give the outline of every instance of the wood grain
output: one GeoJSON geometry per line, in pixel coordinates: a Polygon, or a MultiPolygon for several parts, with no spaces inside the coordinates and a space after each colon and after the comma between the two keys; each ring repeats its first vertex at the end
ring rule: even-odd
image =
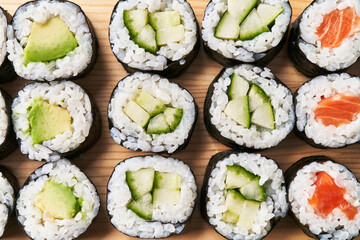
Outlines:
{"type": "MultiPolygon", "coordinates": [[[[99,215],[85,234],[81,235],[80,239],[132,239],[115,230],[111,225],[107,217],[105,203],[107,182],[114,166],[120,161],[132,156],[141,155],[139,153],[128,150],[114,143],[109,135],[106,111],[111,92],[119,80],[128,75],[112,54],[108,39],[108,27],[111,13],[117,0],[73,0],[81,6],[94,26],[99,44],[99,57],[93,71],[84,78],[75,81],[92,93],[100,110],[102,118],[102,132],[99,140],[94,147],[80,157],[72,161],[81,168],[95,184],[101,196],[101,209],[99,215]]],[[[211,156],[228,148],[214,140],[207,132],[202,119],[203,105],[208,86],[222,67],[207,56],[202,49],[187,72],[174,80],[189,90],[195,98],[199,106],[199,118],[191,142],[187,148],[174,156],[186,162],[192,169],[196,175],[198,187],[200,190],[206,166],[211,156]]],[[[262,151],[261,153],[278,161],[282,169],[286,170],[290,165],[302,157],[317,154],[324,154],[347,166],[360,178],[360,165],[358,158],[360,151],[358,144],[337,150],[324,150],[313,148],[297,138],[292,134],[279,145],[272,149],[262,151]]],[[[294,92],[307,78],[296,71],[288,57],[285,46],[280,53],[268,66],[280,80],[281,80],[294,92]]],[[[197,205],[193,218],[183,233],[169,239],[222,239],[200,216],[199,205],[197,205]]],[[[21,155],[18,149],[9,156],[2,160],[0,164],[4,165],[11,169],[18,179],[21,185],[32,171],[43,163],[32,161],[21,155]]],[[[287,239],[291,240],[308,239],[288,216],[271,233],[266,239],[287,239]]],[[[2,239],[23,239],[27,238],[13,218],[2,239]]],[[[206,0],[189,0],[196,14],[197,19],[200,24],[207,4],[206,0]]],[[[28,82],[22,79],[16,79],[15,81],[1,86],[13,96],[28,82]]],[[[310,0],[291,0],[293,11],[292,23],[310,2],[310,0]]],[[[26,1],[16,0],[1,0],[0,5],[11,14],[26,1]]],[[[360,74],[360,66],[357,64],[348,71],[354,74],[360,74]]]]}

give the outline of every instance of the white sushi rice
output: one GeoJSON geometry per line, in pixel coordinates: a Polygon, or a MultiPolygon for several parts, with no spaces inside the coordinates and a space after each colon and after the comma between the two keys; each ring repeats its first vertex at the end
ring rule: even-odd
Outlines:
{"type": "Polygon", "coordinates": [[[15,196],[14,190],[9,182],[5,176],[0,172],[0,237],[3,235],[6,224],[7,224],[9,215],[14,207],[14,194],[15,196]]]}
{"type": "Polygon", "coordinates": [[[227,68],[223,75],[218,80],[214,85],[214,90],[211,99],[211,105],[209,110],[211,118],[211,122],[218,130],[222,136],[235,142],[236,144],[258,149],[268,148],[275,146],[287,136],[291,131],[295,122],[295,115],[293,109],[293,101],[291,91],[283,85],[279,84],[274,80],[274,76],[268,68],[264,68],[263,72],[261,68],[250,65],[242,65],[232,68],[227,68]],[[257,127],[253,123],[248,129],[238,124],[224,113],[224,109],[229,101],[227,90],[231,82],[231,75],[234,73],[243,76],[250,84],[255,83],[263,89],[270,98],[274,113],[275,119],[275,130],[269,130],[257,127]]]}
{"type": "Polygon", "coordinates": [[[316,187],[314,184],[316,180],[316,173],[320,171],[324,171],[332,177],[337,185],[347,191],[344,198],[360,212],[360,185],[352,174],[342,165],[329,161],[321,163],[313,162],[310,164],[306,165],[297,172],[296,176],[290,184],[288,193],[289,195],[289,201],[293,212],[300,222],[302,224],[308,226],[312,233],[318,235],[320,239],[329,239],[340,240],[351,239],[359,234],[360,226],[360,214],[358,213],[353,220],[349,220],[346,216],[340,209],[336,208],[326,217],[322,217],[316,214],[312,205],[308,201],[313,195],[316,187]]]}
{"type": "Polygon", "coordinates": [[[30,80],[45,81],[50,81],[59,78],[68,78],[76,76],[84,70],[89,64],[92,58],[93,51],[92,46],[92,38],[89,26],[86,21],[86,17],[78,6],[70,2],[64,2],[48,0],[42,0],[26,4],[25,6],[19,8],[13,18],[12,25],[8,25],[7,34],[8,39],[7,43],[8,59],[13,62],[14,69],[19,76],[30,80]],[[76,38],[78,45],[74,50],[68,53],[65,57],[47,62],[27,62],[24,56],[24,52],[31,30],[33,22],[44,23],[55,16],[59,16],[64,21],[76,38]]]}
{"type": "Polygon", "coordinates": [[[139,150],[146,152],[165,152],[172,153],[188,139],[190,131],[194,123],[196,110],[195,107],[195,100],[187,90],[180,88],[177,84],[169,82],[168,80],[157,75],[153,75],[144,73],[136,72],[119,82],[110,101],[108,108],[108,116],[114,126],[110,131],[111,136],[117,144],[121,144],[125,147],[134,151],[139,150]],[[130,119],[122,110],[130,100],[134,100],[135,96],[140,90],[144,90],[148,92],[158,99],[162,100],[166,105],[170,105],[175,108],[183,108],[183,113],[182,120],[173,132],[160,134],[147,134],[145,129],[130,119]]]}
{"type": "Polygon", "coordinates": [[[8,116],[6,112],[6,107],[4,98],[0,92],[0,128],[0,145],[4,143],[5,140],[8,127],[8,116]]]}
{"type": "Polygon", "coordinates": [[[48,83],[35,83],[26,85],[18,94],[14,99],[12,106],[12,117],[17,139],[20,139],[20,149],[23,154],[27,154],[30,159],[36,160],[57,161],[60,157],[59,153],[65,153],[75,149],[85,140],[89,133],[93,120],[91,103],[89,97],[80,86],[70,81],[56,81],[48,83]],[[72,131],[69,130],[57,135],[52,139],[45,141],[41,144],[33,144],[32,137],[30,133],[29,109],[36,99],[42,99],[50,104],[54,104],[68,110],[72,120],[71,125],[72,131]]]}
{"type": "Polygon", "coordinates": [[[286,198],[286,192],[284,184],[284,179],[282,171],[273,160],[266,159],[259,154],[241,153],[233,154],[219,161],[212,171],[208,182],[208,186],[206,210],[209,217],[209,223],[222,235],[229,239],[234,239],[238,240],[243,239],[260,239],[267,235],[267,234],[271,229],[270,221],[275,217],[285,217],[288,209],[288,206],[286,198]],[[259,184],[264,186],[267,196],[266,201],[261,202],[260,206],[253,225],[250,230],[240,228],[233,224],[227,223],[222,220],[222,214],[228,209],[225,205],[226,193],[225,182],[227,171],[227,165],[235,165],[233,164],[239,165],[256,175],[260,176],[259,184]]]}
{"type": "Polygon", "coordinates": [[[30,176],[30,182],[22,187],[19,193],[19,197],[16,203],[16,207],[18,214],[18,220],[21,224],[28,235],[33,239],[72,239],[77,237],[86,230],[97,215],[99,211],[100,204],[100,200],[95,187],[81,170],[64,158],[54,163],[48,163],[35,170],[30,176]],[[81,209],[73,218],[65,219],[55,219],[46,213],[41,211],[36,205],[37,196],[42,190],[46,181],[53,181],[64,185],[70,188],[75,197],[83,199],[81,209]]]}
{"type": "Polygon", "coordinates": [[[128,159],[116,166],[112,175],[109,180],[108,186],[107,207],[111,222],[118,230],[130,236],[136,236],[142,238],[161,238],[180,233],[184,229],[186,222],[190,217],[193,211],[197,194],[197,188],[194,176],[191,171],[188,165],[177,159],[163,157],[154,155],[154,156],[135,157],[128,159]],[[153,221],[147,221],[137,216],[134,212],[127,208],[128,203],[131,202],[132,197],[128,186],[126,182],[126,171],[136,171],[144,168],[152,168],[156,171],[176,173],[181,176],[181,183],[180,188],[181,192],[180,201],[175,205],[158,204],[154,206],[153,217],[153,221]]]}
{"type": "Polygon", "coordinates": [[[234,59],[245,62],[255,62],[254,53],[264,52],[278,45],[289,26],[292,12],[287,0],[259,0],[258,4],[263,3],[276,6],[280,6],[285,10],[276,18],[275,23],[270,32],[263,33],[251,40],[244,41],[238,40],[228,40],[220,39],[215,37],[215,29],[218,24],[221,17],[228,8],[227,4],[227,0],[213,0],[207,5],[202,23],[202,38],[211,49],[218,52],[227,58],[234,59]]]}
{"type": "Polygon", "coordinates": [[[6,54],[6,39],[7,23],[7,19],[4,13],[0,7],[0,65],[4,62],[6,54]]]}
{"type": "Polygon", "coordinates": [[[184,0],[129,0],[125,1],[120,1],[114,11],[109,28],[109,39],[114,53],[119,60],[133,68],[136,68],[144,70],[163,70],[167,68],[167,63],[168,59],[175,61],[182,59],[193,49],[197,39],[197,32],[196,19],[189,3],[184,0]],[[185,29],[185,38],[178,43],[171,43],[160,47],[156,55],[149,52],[147,52],[132,41],[130,37],[128,29],[125,27],[123,19],[123,10],[132,10],[134,9],[146,9],[150,12],[167,11],[175,10],[179,12],[181,20],[181,24],[183,24],[185,29]]]}
{"type": "Polygon", "coordinates": [[[359,114],[351,123],[336,127],[332,125],[326,127],[316,120],[314,112],[322,98],[322,97],[327,98],[335,95],[341,93],[352,96],[356,96],[360,97],[360,79],[357,77],[351,77],[349,74],[344,73],[340,74],[332,74],[325,76],[319,76],[304,84],[298,89],[298,94],[296,97],[296,118],[297,116],[296,126],[300,132],[304,131],[307,137],[313,140],[316,144],[320,144],[324,146],[333,148],[340,147],[360,141],[360,118],[359,114]]]}
{"type": "Polygon", "coordinates": [[[316,34],[318,25],[319,27],[323,21],[323,16],[331,12],[336,9],[342,10],[348,7],[353,8],[358,16],[360,16],[360,2],[357,0],[320,0],[313,3],[304,11],[299,25],[301,38],[307,42],[300,42],[299,46],[301,50],[306,56],[308,60],[317,65],[330,71],[333,71],[349,67],[351,65],[360,57],[360,26],[356,30],[357,32],[352,36],[345,39],[339,47],[334,48],[322,47],[318,35],[316,34]]]}

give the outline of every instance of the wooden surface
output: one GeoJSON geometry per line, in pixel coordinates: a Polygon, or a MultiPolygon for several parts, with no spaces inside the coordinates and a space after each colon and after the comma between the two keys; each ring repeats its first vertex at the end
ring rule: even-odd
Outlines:
{"type": "MultiPolygon", "coordinates": [[[[126,76],[126,72],[112,54],[108,39],[108,29],[110,16],[117,0],[73,0],[80,5],[92,23],[96,33],[99,44],[99,56],[93,71],[84,78],[75,81],[92,93],[100,110],[102,119],[102,132],[99,141],[88,151],[72,161],[81,168],[95,184],[101,197],[101,209],[98,216],[86,232],[79,239],[131,239],[113,228],[106,214],[106,208],[105,204],[107,183],[114,166],[120,161],[132,156],[140,155],[141,153],[130,151],[116,144],[109,136],[106,110],[111,92],[119,80],[126,76]]],[[[195,98],[199,106],[199,118],[189,145],[186,149],[173,156],[186,162],[192,169],[196,175],[198,188],[200,191],[206,166],[211,156],[228,148],[215,140],[207,133],[203,121],[203,105],[208,86],[213,79],[222,68],[219,64],[209,58],[202,49],[190,68],[183,75],[173,80],[189,90],[195,98]]],[[[302,157],[317,154],[324,154],[344,164],[360,178],[360,164],[358,160],[360,153],[359,145],[353,145],[339,150],[324,150],[313,148],[297,138],[292,132],[283,142],[276,147],[268,150],[261,151],[261,154],[276,160],[283,170],[287,169],[290,165],[302,157]]],[[[268,66],[278,78],[284,82],[293,92],[307,79],[295,70],[295,69],[287,56],[286,45],[280,53],[268,66]]],[[[183,233],[169,239],[223,239],[200,217],[199,204],[197,205],[192,219],[183,233]]],[[[32,171],[43,163],[28,160],[18,149],[0,163],[8,167],[17,177],[21,186],[32,171]]],[[[267,239],[308,239],[291,218],[287,217],[268,235],[267,239]]],[[[2,239],[23,239],[27,238],[13,218],[2,239]]],[[[189,0],[195,12],[198,22],[201,24],[207,0],[189,0]]],[[[13,82],[0,85],[13,96],[28,82],[22,79],[18,79],[13,82]]],[[[310,0],[290,0],[293,10],[292,23],[310,2],[310,0]]],[[[16,0],[1,0],[0,5],[11,14],[26,1],[16,0]]],[[[354,74],[360,74],[360,64],[356,64],[348,71],[354,74]]]]}

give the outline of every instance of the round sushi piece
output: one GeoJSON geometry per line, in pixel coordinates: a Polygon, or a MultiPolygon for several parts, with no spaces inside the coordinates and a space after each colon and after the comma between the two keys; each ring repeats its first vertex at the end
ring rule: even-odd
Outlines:
{"type": "Polygon", "coordinates": [[[100,204],[100,198],[94,185],[80,169],[64,158],[56,162],[47,163],[36,169],[28,178],[19,192],[19,196],[16,202],[16,211],[17,219],[27,235],[32,239],[75,239],[87,229],[99,212],[100,204]]]}
{"type": "Polygon", "coordinates": [[[108,182],[107,201],[107,209],[110,220],[112,224],[116,229],[125,234],[132,237],[147,238],[164,238],[173,235],[180,234],[184,229],[194,210],[197,196],[197,188],[194,176],[188,165],[181,161],[173,158],[168,158],[155,155],[150,156],[138,156],[129,158],[119,163],[115,168],[108,182]]]}
{"type": "Polygon", "coordinates": [[[146,73],[136,72],[119,81],[112,93],[108,107],[108,116],[110,135],[116,143],[131,150],[136,151],[172,154],[185,148],[189,142],[195,126],[197,118],[197,104],[189,91],[170,81],[157,75],[153,75],[146,73]]]}
{"type": "Polygon", "coordinates": [[[315,0],[308,6],[292,25],[288,46],[289,56],[297,70],[308,77],[313,77],[326,74],[333,72],[344,71],[357,61],[360,55],[360,46],[359,42],[360,36],[360,3],[356,0],[315,0]]]}
{"type": "Polygon", "coordinates": [[[202,38],[205,52],[215,60],[224,66],[229,67],[237,64],[246,63],[251,63],[264,66],[270,62],[280,51],[285,44],[292,14],[292,10],[288,0],[250,0],[245,2],[234,0],[219,0],[215,1],[210,1],[206,8],[202,24],[202,38]]]}
{"type": "Polygon", "coordinates": [[[48,81],[80,78],[90,71],[96,62],[97,54],[97,46],[95,34],[88,19],[80,7],[76,4],[68,1],[58,0],[39,0],[28,2],[18,8],[13,17],[7,33],[8,40],[7,45],[8,58],[12,63],[16,73],[21,77],[27,80],[48,81]]]}
{"type": "Polygon", "coordinates": [[[360,78],[346,73],[340,74],[331,74],[317,77],[306,82],[297,90],[294,97],[295,101],[296,115],[296,126],[295,131],[296,135],[314,147],[325,148],[340,148],[360,141],[360,120],[359,116],[360,110],[360,78]]]}
{"type": "Polygon", "coordinates": [[[282,171],[275,161],[262,156],[260,154],[244,153],[230,150],[216,154],[211,158],[206,170],[203,183],[200,202],[202,215],[207,222],[220,234],[227,239],[261,239],[265,237],[287,213],[288,207],[286,196],[285,183],[282,171]]]}
{"type": "Polygon", "coordinates": [[[290,205],[289,212],[290,215],[308,236],[317,239],[352,239],[359,235],[360,227],[360,183],[351,171],[343,165],[334,161],[326,156],[310,156],[301,159],[295,163],[285,172],[285,176],[288,200],[290,205]]]}
{"type": "Polygon", "coordinates": [[[13,130],[11,116],[11,108],[12,98],[7,92],[0,88],[0,159],[4,158],[14,150],[16,149],[17,145],[15,134],[13,130]]]}
{"type": "Polygon", "coordinates": [[[25,155],[32,160],[52,162],[62,158],[73,158],[89,149],[98,139],[100,135],[100,115],[95,103],[87,92],[78,85],[70,81],[54,81],[45,83],[34,83],[26,85],[23,89],[19,91],[12,104],[12,118],[17,139],[20,146],[21,153],[25,155]]]}
{"type": "Polygon", "coordinates": [[[268,68],[262,68],[251,65],[244,64],[229,68],[224,68],[213,81],[210,86],[207,93],[204,106],[204,121],[208,132],[216,139],[220,142],[234,149],[253,150],[257,150],[269,148],[275,146],[280,142],[292,131],[295,121],[295,116],[293,108],[293,97],[291,91],[280,81],[274,76],[268,68]]]}
{"type": "Polygon", "coordinates": [[[15,200],[17,196],[17,193],[19,188],[18,183],[16,178],[9,170],[2,166],[0,166],[0,237],[2,237],[4,233],[6,225],[7,225],[9,221],[15,207],[15,200]]]}
{"type": "Polygon", "coordinates": [[[195,58],[200,48],[200,39],[198,23],[190,4],[185,0],[135,0],[119,0],[113,11],[110,22],[109,31],[109,37],[111,49],[118,61],[122,64],[126,71],[132,73],[138,70],[159,74],[167,78],[175,77],[183,73],[190,65],[195,58]]]}

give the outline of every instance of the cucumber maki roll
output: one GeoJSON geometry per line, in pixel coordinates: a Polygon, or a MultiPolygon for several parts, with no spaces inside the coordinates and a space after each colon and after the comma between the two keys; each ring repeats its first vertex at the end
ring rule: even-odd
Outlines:
{"type": "Polygon", "coordinates": [[[129,158],[119,163],[115,168],[108,182],[107,201],[107,209],[110,220],[113,226],[121,232],[132,237],[147,238],[162,238],[181,233],[192,215],[195,206],[197,195],[197,188],[194,176],[188,165],[181,161],[176,159],[154,155],[152,156],[140,156],[129,158]]]}
{"type": "Polygon", "coordinates": [[[297,90],[294,97],[296,104],[296,126],[295,131],[296,135],[314,147],[325,148],[338,148],[359,142],[360,138],[360,120],[359,116],[360,110],[360,78],[345,73],[339,74],[331,74],[317,77],[306,82],[297,90]]]}
{"type": "Polygon", "coordinates": [[[310,156],[301,159],[290,167],[285,173],[285,177],[289,203],[290,206],[289,211],[290,215],[308,236],[317,239],[341,239],[343,240],[352,239],[359,235],[360,229],[360,183],[351,171],[341,164],[336,162],[325,156],[310,156]]]}
{"type": "Polygon", "coordinates": [[[114,141],[118,144],[126,148],[136,151],[172,154],[185,148],[189,142],[197,120],[197,105],[193,97],[187,90],[172,82],[157,75],[153,75],[146,73],[136,72],[119,81],[112,93],[108,107],[108,115],[110,134],[114,141]]]}
{"type": "Polygon", "coordinates": [[[201,192],[201,213],[204,218],[219,234],[228,239],[263,239],[281,219],[286,215],[288,208],[286,197],[285,183],[282,171],[275,161],[264,157],[259,154],[244,153],[233,151],[225,151],[214,155],[210,160],[205,173],[204,180],[201,192]]]}
{"type": "Polygon", "coordinates": [[[17,145],[15,134],[13,130],[11,115],[11,108],[12,98],[7,92],[0,88],[0,159],[4,158],[14,150],[16,149],[17,145]]]}
{"type": "Polygon", "coordinates": [[[111,49],[118,61],[122,64],[126,71],[132,73],[138,70],[159,74],[165,77],[176,77],[185,71],[190,65],[199,51],[200,45],[199,27],[194,13],[189,3],[185,0],[141,0],[137,1],[127,0],[119,0],[113,11],[110,22],[109,31],[109,37],[111,49]]]}
{"type": "Polygon", "coordinates": [[[19,91],[12,104],[12,118],[17,139],[20,146],[21,153],[25,155],[32,160],[53,162],[61,158],[74,158],[91,147],[98,140],[100,133],[100,118],[99,113],[94,101],[90,97],[88,93],[78,85],[70,81],[54,81],[46,83],[34,83],[26,85],[23,89],[19,91]]]}
{"type": "Polygon", "coordinates": [[[99,212],[100,204],[100,198],[95,187],[92,183],[80,169],[65,159],[52,163],[47,163],[36,169],[28,178],[19,192],[19,196],[16,202],[16,213],[18,222],[23,228],[26,234],[32,239],[75,239],[87,229],[99,212]]]}
{"type": "Polygon", "coordinates": [[[264,66],[268,63],[278,54],[285,43],[287,34],[291,19],[292,11],[289,1],[285,0],[248,0],[244,1],[232,0],[220,0],[218,1],[210,1],[206,8],[202,24],[202,38],[205,52],[216,61],[227,67],[243,63],[253,63],[259,65],[264,66]]]}
{"type": "Polygon", "coordinates": [[[356,0],[315,0],[305,9],[292,25],[288,46],[289,56],[297,70],[309,78],[334,72],[344,71],[357,61],[360,55],[360,43],[359,45],[360,33],[359,29],[360,21],[360,3],[356,0]]]}
{"type": "Polygon", "coordinates": [[[204,104],[204,120],[206,128],[211,135],[220,142],[234,149],[256,150],[269,148],[275,146],[280,142],[292,131],[295,121],[295,116],[293,108],[293,99],[291,91],[271,73],[269,69],[244,64],[230,68],[225,68],[218,74],[209,87],[204,104]]]}
{"type": "Polygon", "coordinates": [[[28,2],[18,8],[14,15],[10,25],[9,24],[7,35],[8,39],[7,44],[8,58],[12,63],[17,75],[27,80],[48,81],[80,78],[90,71],[94,65],[97,57],[96,38],[89,21],[80,7],[74,3],[68,1],[58,0],[39,0],[28,2]]]}

